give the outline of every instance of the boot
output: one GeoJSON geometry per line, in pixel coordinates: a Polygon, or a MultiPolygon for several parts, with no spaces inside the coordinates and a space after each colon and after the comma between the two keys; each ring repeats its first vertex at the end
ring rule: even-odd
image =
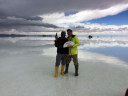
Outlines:
{"type": "Polygon", "coordinates": [[[68,70],[69,64],[66,64],[66,68],[64,74],[67,74],[68,72],[68,70]]]}
{"type": "Polygon", "coordinates": [[[58,70],[59,66],[56,66],[55,69],[55,77],[58,77],[58,70]]]}
{"type": "Polygon", "coordinates": [[[78,65],[75,65],[75,76],[78,76],[78,65]]]}
{"type": "Polygon", "coordinates": [[[64,65],[62,65],[61,68],[61,75],[65,76],[63,75],[65,75],[64,72],[64,65]]]}

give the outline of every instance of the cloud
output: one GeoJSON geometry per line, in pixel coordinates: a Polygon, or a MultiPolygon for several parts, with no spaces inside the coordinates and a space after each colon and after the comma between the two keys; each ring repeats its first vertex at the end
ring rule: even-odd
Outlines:
{"type": "Polygon", "coordinates": [[[40,20],[36,20],[34,17],[34,19],[32,18],[28,19],[22,18],[17,18],[13,16],[9,17],[8,17],[4,19],[0,19],[0,25],[2,26],[6,26],[4,27],[9,26],[40,26],[49,27],[58,28],[58,27],[52,24],[44,23],[40,20]]]}
{"type": "Polygon", "coordinates": [[[1,12],[5,15],[23,16],[33,16],[41,14],[51,13],[58,12],[77,11],[93,9],[103,9],[119,4],[124,4],[128,3],[128,1],[126,0],[108,0],[110,1],[102,0],[73,0],[60,0],[62,1],[58,0],[21,0],[23,1],[19,0],[0,0],[0,12],[1,12]]]}
{"type": "Polygon", "coordinates": [[[111,25],[100,24],[92,23],[93,24],[89,23],[85,23],[87,24],[81,23],[75,23],[71,25],[68,27],[74,30],[74,31],[78,32],[82,33],[81,32],[85,34],[121,34],[119,35],[124,34],[128,34],[128,25],[119,25],[121,26],[111,25]]]}
{"type": "Polygon", "coordinates": [[[48,14],[42,15],[42,18],[44,18],[43,21],[49,23],[57,24],[66,23],[74,23],[79,22],[86,21],[99,18],[111,15],[115,15],[123,11],[128,9],[128,3],[126,4],[124,4],[116,5],[106,9],[102,9],[88,10],[81,11],[76,13],[77,14],[72,14],[68,16],[64,16],[66,15],[63,13],[58,13],[48,14]]]}
{"type": "Polygon", "coordinates": [[[121,25],[119,26],[113,25],[99,24],[87,22],[88,20],[96,19],[99,18],[112,15],[115,15],[123,11],[128,9],[128,3],[126,4],[121,4],[113,6],[109,8],[103,9],[87,10],[82,11],[69,15],[65,15],[65,13],[57,13],[41,15],[41,18],[42,16],[44,22],[48,23],[55,24],[61,27],[70,28],[74,30],[74,31],[81,32],[86,32],[84,33],[88,32],[92,33],[107,34],[113,34],[113,33],[115,34],[119,32],[123,32],[121,31],[128,33],[128,25],[121,25]],[[86,23],[80,23],[84,21],[85,21],[86,21],[86,23]]]}
{"type": "Polygon", "coordinates": [[[82,21],[85,21],[97,18],[105,17],[105,16],[118,14],[119,13],[127,9],[128,7],[128,0],[112,0],[108,1],[104,0],[69,0],[25,0],[0,0],[0,31],[13,29],[25,31],[46,31],[51,30],[53,31],[62,30],[56,26],[67,28],[71,25],[69,24],[71,23],[78,23],[82,21]],[[65,12],[69,13],[72,12],[78,12],[75,14],[70,14],[67,16],[65,16],[65,12]],[[66,25],[64,26],[63,26],[64,24],[66,25]],[[65,23],[70,23],[68,24],[65,23]]]}
{"type": "Polygon", "coordinates": [[[9,16],[5,18],[1,18],[0,21],[0,29],[1,31],[15,29],[18,31],[21,31],[19,30],[24,31],[42,31],[40,30],[45,31],[41,29],[50,28],[59,28],[55,25],[42,22],[42,18],[40,17],[35,16],[37,17],[27,17],[21,18],[13,16],[9,16]]]}
{"type": "Polygon", "coordinates": [[[117,46],[122,47],[128,47],[128,41],[127,37],[113,37],[115,36],[111,37],[113,36],[109,37],[103,37],[98,35],[96,35],[100,37],[97,37],[95,36],[91,39],[90,39],[83,37],[85,38],[79,37],[80,43],[79,49],[92,48],[98,48],[113,47],[117,46]]]}

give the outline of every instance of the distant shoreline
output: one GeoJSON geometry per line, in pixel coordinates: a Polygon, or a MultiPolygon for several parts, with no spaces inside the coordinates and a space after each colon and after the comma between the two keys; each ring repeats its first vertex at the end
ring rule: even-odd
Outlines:
{"type": "Polygon", "coordinates": [[[0,37],[4,37],[2,38],[7,37],[54,37],[54,35],[26,35],[14,34],[0,34],[0,37]]]}

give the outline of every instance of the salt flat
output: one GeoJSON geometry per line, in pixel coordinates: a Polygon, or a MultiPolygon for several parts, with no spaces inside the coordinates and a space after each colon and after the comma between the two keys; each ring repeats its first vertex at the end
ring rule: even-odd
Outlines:
{"type": "MultiPolygon", "coordinates": [[[[128,86],[128,65],[124,62],[115,57],[107,56],[106,56],[102,54],[94,53],[86,51],[79,50],[79,66],[80,64],[79,72],[79,76],[77,77],[74,76],[74,66],[72,62],[71,63],[69,67],[69,74],[65,76],[62,76],[59,74],[58,78],[54,78],[54,68],[56,52],[56,49],[52,46],[46,45],[44,48],[44,45],[33,47],[32,48],[26,44],[23,48],[21,46],[17,48],[17,44],[16,42],[15,46],[3,48],[1,49],[0,62],[0,96],[124,96],[126,90],[128,86]]],[[[34,44],[31,41],[30,45],[34,44]]]]}

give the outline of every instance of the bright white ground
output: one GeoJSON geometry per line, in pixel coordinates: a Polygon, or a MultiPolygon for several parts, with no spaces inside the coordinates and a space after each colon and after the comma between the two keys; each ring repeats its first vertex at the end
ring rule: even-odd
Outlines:
{"type": "Polygon", "coordinates": [[[44,48],[41,50],[39,52],[37,48],[37,52],[32,50],[29,50],[29,48],[24,49],[28,51],[21,50],[23,49],[19,47],[18,49],[9,48],[9,54],[6,49],[6,52],[3,51],[1,52],[5,53],[0,55],[0,96],[124,96],[126,90],[128,86],[128,65],[124,62],[119,60],[118,58],[107,56],[100,54],[88,52],[84,52],[80,50],[79,51],[79,76],[77,77],[74,76],[74,68],[73,63],[70,64],[69,69],[69,74],[65,76],[61,76],[60,73],[58,78],[54,78],[54,68],[56,52],[56,49],[51,47],[52,48],[44,48]]]}

